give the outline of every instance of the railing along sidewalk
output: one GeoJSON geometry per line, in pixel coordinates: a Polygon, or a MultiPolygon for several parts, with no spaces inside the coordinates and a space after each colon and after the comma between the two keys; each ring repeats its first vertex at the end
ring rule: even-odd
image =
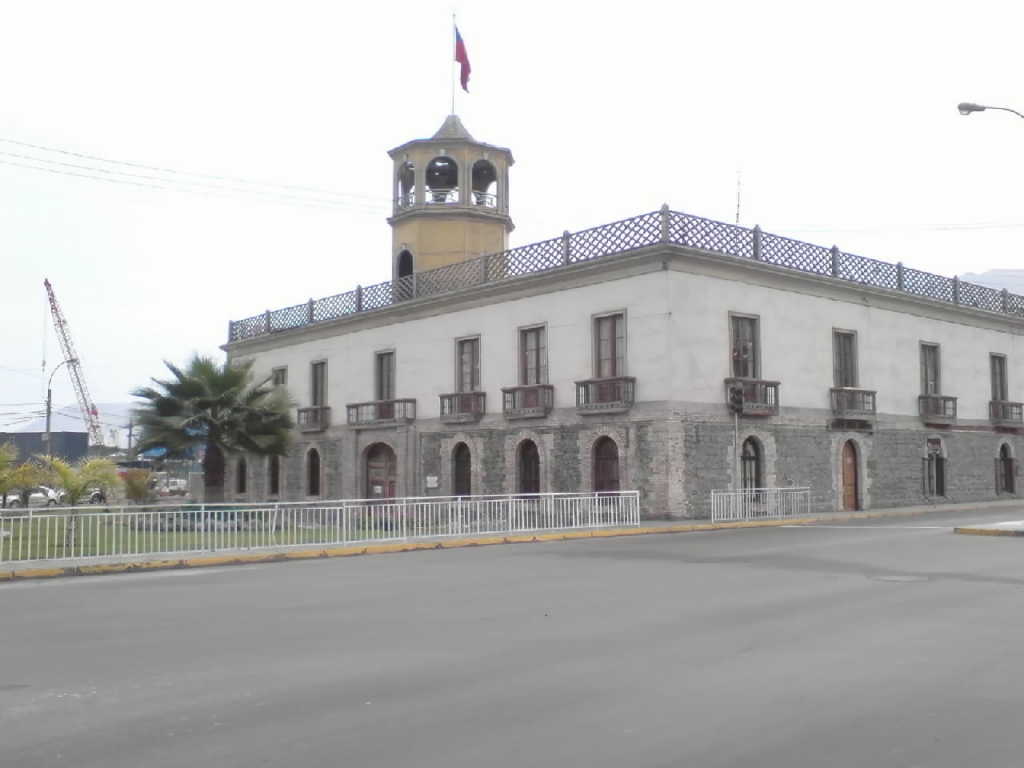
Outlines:
{"type": "Polygon", "coordinates": [[[730,522],[806,516],[810,514],[810,488],[753,488],[737,490],[711,490],[711,522],[730,522]]]}
{"type": "Polygon", "coordinates": [[[190,504],[147,506],[55,508],[0,517],[0,563],[134,557],[154,555],[328,545],[339,546],[357,543],[458,537],[463,536],[633,526],[639,525],[639,493],[629,491],[614,493],[513,495],[329,501],[306,503],[228,504],[218,505],[190,504]]]}

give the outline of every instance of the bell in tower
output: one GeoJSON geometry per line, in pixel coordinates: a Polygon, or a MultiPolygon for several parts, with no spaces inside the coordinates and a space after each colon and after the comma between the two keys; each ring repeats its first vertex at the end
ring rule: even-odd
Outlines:
{"type": "Polygon", "coordinates": [[[508,206],[508,170],[514,162],[510,150],[476,141],[466,130],[458,116],[450,115],[432,138],[411,141],[389,152],[394,164],[393,188],[394,210],[389,220],[393,233],[392,265],[394,279],[507,250],[509,233],[514,229],[508,206]]]}

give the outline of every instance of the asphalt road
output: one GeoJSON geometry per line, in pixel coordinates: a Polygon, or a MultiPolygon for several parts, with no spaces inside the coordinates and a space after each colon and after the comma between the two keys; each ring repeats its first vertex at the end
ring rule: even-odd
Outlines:
{"type": "Polygon", "coordinates": [[[1024,508],[979,514],[940,514],[813,526],[447,550],[284,564],[58,580],[0,586],[0,767],[159,768],[243,766],[399,768],[510,768],[514,766],[840,768],[1018,768],[1024,758],[1024,539],[952,535],[953,524],[1024,519],[1024,508]]]}

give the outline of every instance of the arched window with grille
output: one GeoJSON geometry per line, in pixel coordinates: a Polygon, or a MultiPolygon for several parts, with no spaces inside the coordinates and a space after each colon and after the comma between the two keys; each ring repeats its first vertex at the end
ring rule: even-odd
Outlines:
{"type": "Polygon", "coordinates": [[[314,448],[309,450],[307,457],[307,477],[306,490],[308,496],[321,496],[321,459],[319,451],[314,448]]]}
{"type": "Polygon", "coordinates": [[[520,444],[518,451],[517,471],[518,489],[519,494],[528,495],[540,493],[540,459],[538,447],[533,440],[525,439],[520,444]]]}
{"type": "Polygon", "coordinates": [[[605,436],[595,442],[593,460],[594,464],[593,479],[593,488],[595,492],[618,492],[620,488],[619,455],[618,446],[612,438],[605,436]]]}
{"type": "Polygon", "coordinates": [[[460,442],[454,448],[452,457],[453,475],[453,496],[470,496],[472,492],[472,459],[469,447],[466,443],[460,442]]]}
{"type": "Polygon", "coordinates": [[[764,488],[763,475],[763,454],[760,443],[756,438],[748,437],[742,445],[741,470],[742,488],[747,491],[764,488]]]}
{"type": "Polygon", "coordinates": [[[996,491],[1000,494],[1012,494],[1016,493],[1016,460],[1012,457],[1012,452],[1008,444],[1004,443],[1000,447],[999,454],[996,459],[996,491]]]}

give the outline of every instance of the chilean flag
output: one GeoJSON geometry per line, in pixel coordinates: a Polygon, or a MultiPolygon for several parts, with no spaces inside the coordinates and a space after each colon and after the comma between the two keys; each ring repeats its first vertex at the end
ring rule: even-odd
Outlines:
{"type": "Polygon", "coordinates": [[[455,61],[461,65],[461,69],[460,80],[463,90],[468,93],[468,84],[471,68],[465,44],[456,25],[455,32],[455,61]]]}

